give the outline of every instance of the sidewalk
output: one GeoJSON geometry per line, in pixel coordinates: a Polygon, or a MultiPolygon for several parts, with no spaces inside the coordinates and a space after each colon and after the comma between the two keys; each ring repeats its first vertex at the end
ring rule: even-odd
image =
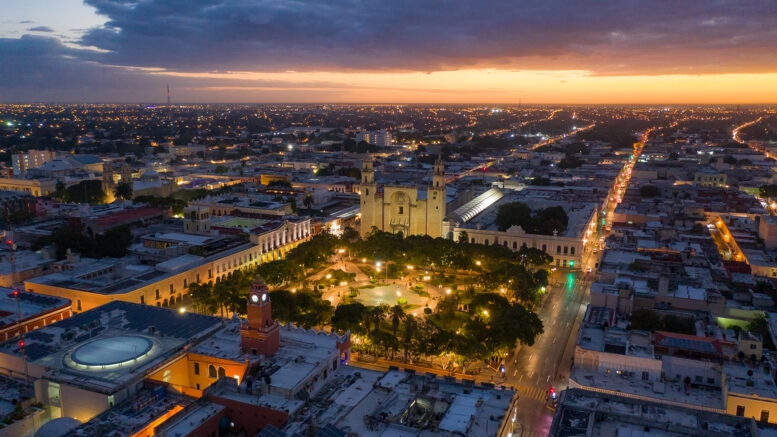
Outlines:
{"type": "Polygon", "coordinates": [[[367,369],[379,371],[386,371],[392,368],[407,370],[412,370],[418,374],[423,373],[434,374],[441,377],[449,377],[459,381],[469,380],[478,383],[486,383],[513,388],[513,385],[505,382],[504,378],[495,373],[489,374],[479,374],[475,375],[463,373],[457,373],[452,371],[439,368],[390,360],[372,356],[364,356],[360,353],[353,353],[350,365],[367,369]]]}

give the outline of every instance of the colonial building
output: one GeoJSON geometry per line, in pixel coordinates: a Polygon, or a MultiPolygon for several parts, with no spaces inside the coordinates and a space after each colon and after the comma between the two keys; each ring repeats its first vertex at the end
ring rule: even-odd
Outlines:
{"type": "Polygon", "coordinates": [[[241,340],[241,348],[244,353],[258,354],[268,356],[272,355],[278,351],[280,343],[280,328],[278,323],[272,319],[271,303],[268,288],[258,275],[249,290],[247,306],[247,320],[240,326],[241,340]]]}
{"type": "Polygon", "coordinates": [[[373,228],[387,232],[406,235],[427,235],[433,237],[442,237],[446,203],[444,162],[440,159],[435,161],[431,185],[424,187],[409,185],[377,184],[371,157],[363,162],[360,196],[361,212],[361,226],[360,230],[362,237],[369,235],[373,228]]]}

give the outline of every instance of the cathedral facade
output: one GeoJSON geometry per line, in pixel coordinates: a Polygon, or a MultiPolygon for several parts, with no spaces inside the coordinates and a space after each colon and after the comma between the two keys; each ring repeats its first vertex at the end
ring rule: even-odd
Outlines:
{"type": "Polygon", "coordinates": [[[375,229],[405,236],[414,235],[426,235],[437,238],[443,236],[443,223],[446,213],[446,200],[444,164],[441,158],[435,161],[431,184],[426,187],[420,187],[413,185],[404,185],[376,184],[373,163],[371,157],[364,161],[362,168],[362,177],[360,190],[361,236],[366,237],[375,229]]]}

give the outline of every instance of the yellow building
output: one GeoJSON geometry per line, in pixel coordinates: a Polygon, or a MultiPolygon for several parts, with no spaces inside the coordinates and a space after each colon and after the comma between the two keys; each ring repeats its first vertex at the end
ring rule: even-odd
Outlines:
{"type": "Polygon", "coordinates": [[[0,191],[15,191],[27,193],[37,197],[49,195],[55,191],[56,185],[56,181],[50,178],[44,179],[27,179],[5,178],[0,178],[0,191]]]}
{"type": "MultiPolygon", "coordinates": [[[[72,299],[74,312],[86,311],[113,301],[123,301],[155,306],[168,306],[179,305],[191,284],[213,282],[237,270],[282,258],[290,250],[311,237],[310,218],[291,218],[283,220],[270,221],[250,234],[250,242],[231,245],[216,253],[200,255],[184,253],[153,265],[128,265],[123,259],[108,259],[77,262],[77,257],[73,256],[72,269],[26,280],[24,289],[42,294],[72,299]]],[[[172,233],[157,235],[144,241],[150,251],[155,252],[177,249],[181,243],[193,246],[206,245],[213,237],[187,234],[172,233]]]]}
{"type": "Polygon", "coordinates": [[[446,213],[446,200],[444,164],[440,158],[435,162],[431,185],[424,188],[408,185],[376,184],[372,158],[363,161],[361,186],[360,188],[361,236],[366,237],[375,228],[381,231],[404,235],[426,235],[437,238],[443,236],[443,223],[446,213]]]}

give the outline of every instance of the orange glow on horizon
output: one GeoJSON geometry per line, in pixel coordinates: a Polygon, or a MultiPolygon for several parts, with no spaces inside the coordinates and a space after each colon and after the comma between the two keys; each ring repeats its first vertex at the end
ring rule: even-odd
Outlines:
{"type": "Polygon", "coordinates": [[[264,73],[242,72],[206,73],[156,72],[151,74],[199,81],[204,85],[192,85],[177,88],[182,101],[265,102],[310,102],[319,101],[353,103],[383,102],[388,103],[473,103],[478,102],[501,103],[555,104],[777,104],[777,73],[687,75],[595,76],[585,71],[576,70],[560,71],[517,71],[493,69],[457,70],[458,71],[381,73],[359,72],[298,72],[264,73]]]}

